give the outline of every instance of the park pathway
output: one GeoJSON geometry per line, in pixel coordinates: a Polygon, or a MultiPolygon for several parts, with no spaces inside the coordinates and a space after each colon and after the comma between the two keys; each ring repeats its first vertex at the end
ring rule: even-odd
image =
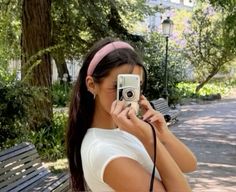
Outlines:
{"type": "Polygon", "coordinates": [[[236,192],[236,94],[221,100],[202,104],[185,105],[180,108],[182,112],[178,122],[170,127],[174,134],[178,136],[195,154],[198,160],[198,167],[196,171],[187,175],[188,179],[192,188],[193,192],[236,192]]]}

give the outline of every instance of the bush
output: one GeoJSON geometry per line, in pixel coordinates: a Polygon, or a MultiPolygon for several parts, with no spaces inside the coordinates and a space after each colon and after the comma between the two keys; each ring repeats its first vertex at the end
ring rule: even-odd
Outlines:
{"type": "Polygon", "coordinates": [[[68,104],[70,96],[71,86],[69,83],[65,82],[56,81],[53,85],[52,88],[53,104],[54,106],[59,107],[64,107],[68,104]]]}
{"type": "Polygon", "coordinates": [[[65,157],[65,128],[67,124],[67,116],[65,113],[61,113],[57,112],[59,113],[54,113],[53,122],[52,126],[43,128],[39,131],[31,131],[29,134],[29,138],[30,142],[34,143],[40,155],[43,159],[50,160],[56,160],[56,159],[65,157]]]}
{"type": "Polygon", "coordinates": [[[45,92],[45,88],[35,87],[30,86],[21,81],[15,80],[16,77],[14,73],[9,73],[7,70],[0,67],[0,149],[6,148],[11,146],[15,144],[15,143],[19,143],[28,139],[28,133],[30,129],[34,129],[35,123],[37,119],[35,117],[43,117],[42,111],[37,110],[36,111],[34,107],[36,102],[44,99],[43,93],[45,92]]]}
{"type": "MultiPolygon", "coordinates": [[[[165,38],[156,33],[150,34],[150,38],[144,46],[145,47],[144,54],[144,60],[148,73],[148,78],[146,94],[149,100],[157,99],[158,98],[163,97],[164,83],[165,60],[165,38]]],[[[172,45],[171,44],[169,48],[168,65],[167,73],[168,81],[168,92],[169,104],[174,104],[179,103],[180,95],[176,86],[179,82],[183,80],[184,76],[183,66],[185,61],[183,60],[180,52],[172,45]]]]}
{"type": "Polygon", "coordinates": [[[40,111],[34,109],[35,103],[38,100],[43,100],[43,92],[46,91],[44,88],[34,87],[29,86],[20,81],[15,80],[15,74],[10,74],[4,69],[0,68],[0,150],[7,148],[19,143],[27,141],[31,142],[35,145],[39,152],[42,158],[52,160],[66,156],[64,146],[65,141],[64,134],[64,130],[67,120],[67,115],[60,113],[54,113],[53,120],[51,126],[47,126],[37,130],[33,127],[35,123],[35,117],[42,115],[40,111]]]}
{"type": "MultiPolygon", "coordinates": [[[[50,160],[50,161],[65,157],[65,129],[67,122],[67,115],[61,113],[58,113],[54,114],[53,122],[52,126],[43,128],[38,131],[33,131],[29,129],[24,129],[24,128],[23,124],[20,124],[20,125],[16,123],[15,125],[19,125],[17,128],[12,126],[7,126],[12,129],[11,130],[9,135],[8,133],[7,137],[2,140],[1,141],[1,150],[8,148],[16,144],[18,144],[22,142],[29,142],[33,143],[36,147],[38,152],[42,159],[46,160],[50,160]]],[[[2,128],[1,130],[1,140],[3,135],[3,134],[6,135],[6,132],[2,132],[2,128]]]]}
{"type": "Polygon", "coordinates": [[[229,92],[232,87],[231,84],[230,84],[226,82],[212,82],[207,84],[201,89],[200,90],[198,94],[195,93],[196,86],[199,84],[195,83],[181,82],[182,83],[178,83],[177,87],[180,93],[182,98],[202,98],[202,97],[216,94],[225,95],[229,92]]]}
{"type": "Polygon", "coordinates": [[[1,81],[0,82],[0,142],[0,147],[1,149],[8,140],[13,140],[17,137],[21,137],[24,135],[25,131],[27,128],[29,113],[28,112],[28,106],[31,105],[32,99],[33,97],[32,92],[30,88],[25,86],[20,82],[17,81],[13,83],[8,83],[1,81]]]}

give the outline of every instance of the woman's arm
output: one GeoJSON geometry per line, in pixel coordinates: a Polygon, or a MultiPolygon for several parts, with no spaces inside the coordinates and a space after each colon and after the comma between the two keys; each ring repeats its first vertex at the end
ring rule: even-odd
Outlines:
{"type": "MultiPolygon", "coordinates": [[[[104,171],[103,179],[106,184],[107,184],[113,189],[117,192],[148,192],[150,187],[149,185],[150,185],[151,174],[147,172],[141,164],[140,164],[136,161],[127,157],[119,157],[109,162],[104,171]]],[[[159,181],[156,177],[154,180],[154,184],[153,188],[154,192],[166,192],[166,191],[161,181],[159,181]]]]}
{"type": "MultiPolygon", "coordinates": [[[[192,190],[190,188],[185,177],[173,158],[171,156],[167,150],[163,145],[162,142],[158,141],[157,144],[157,149],[156,153],[157,155],[156,166],[160,174],[163,183],[167,191],[179,191],[183,192],[192,190]]],[[[141,139],[150,156],[151,156],[153,160],[153,143],[149,141],[141,139]]]]}
{"type": "MultiPolygon", "coordinates": [[[[125,157],[121,157],[111,161],[106,167],[104,173],[103,179],[108,185],[116,191],[124,191],[135,192],[137,191],[148,192],[150,186],[151,174],[146,171],[138,162],[132,159],[125,157]]],[[[190,192],[191,190],[184,176],[179,168],[169,154],[161,142],[157,142],[157,159],[156,166],[160,174],[162,181],[159,181],[156,177],[154,181],[153,191],[156,192],[190,192]]],[[[153,143],[146,140],[142,141],[150,156],[153,157],[153,143]]]]}
{"type": "Polygon", "coordinates": [[[176,162],[177,164],[183,172],[188,173],[186,172],[191,172],[197,169],[197,161],[195,156],[194,155],[187,146],[180,141],[171,131],[167,130],[164,132],[166,133],[160,134],[159,138],[167,150],[176,162]]]}
{"type": "Polygon", "coordinates": [[[156,130],[158,137],[167,150],[176,162],[177,164],[183,172],[190,172],[195,170],[197,166],[197,162],[196,158],[189,148],[176,137],[175,136],[168,128],[166,124],[165,120],[162,114],[153,109],[150,104],[144,96],[142,96],[140,101],[140,105],[142,109],[143,113],[143,120],[148,121],[148,122],[153,124],[156,129],[156,130]]]}
{"type": "MultiPolygon", "coordinates": [[[[124,108],[124,103],[119,101],[115,101],[112,105],[111,110],[111,114],[116,125],[123,130],[128,132],[136,136],[143,144],[151,158],[153,159],[153,152],[154,148],[153,143],[153,139],[152,131],[150,125],[136,117],[134,109],[128,108],[124,108]]],[[[179,191],[183,192],[187,191],[191,191],[191,190],[182,172],[176,163],[161,142],[157,138],[157,144],[156,148],[157,160],[155,163],[157,168],[159,172],[164,186],[167,191],[179,191]]],[[[110,175],[117,174],[113,171],[119,171],[119,167],[113,165],[119,160],[115,160],[110,162],[105,171],[104,179],[111,187],[120,186],[112,179],[108,179],[112,176],[110,175]]],[[[136,179],[141,177],[142,172],[134,172],[133,177],[135,177],[137,182],[135,186],[140,186],[139,180],[140,182],[142,179],[136,179]]],[[[125,176],[132,170],[126,167],[127,171],[123,172],[120,177],[115,179],[126,181],[122,179],[124,178],[129,178],[125,176]]],[[[150,179],[150,173],[149,176],[144,178],[149,178],[149,182],[144,185],[147,192],[150,179]]],[[[125,186],[133,187],[127,181],[125,186]]],[[[154,183],[158,183],[156,179],[154,183]]],[[[157,184],[156,187],[155,189],[158,189],[157,184]]],[[[119,188],[120,190],[126,188],[119,188]]],[[[141,189],[136,191],[142,191],[141,189]]],[[[137,169],[133,169],[132,171],[137,169]]]]}

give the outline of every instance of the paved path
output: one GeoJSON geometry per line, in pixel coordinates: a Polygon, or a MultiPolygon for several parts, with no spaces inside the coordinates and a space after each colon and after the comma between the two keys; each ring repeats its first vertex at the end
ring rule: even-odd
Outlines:
{"type": "Polygon", "coordinates": [[[195,154],[198,160],[198,169],[194,172],[190,174],[186,174],[194,192],[236,192],[236,99],[230,97],[230,99],[204,104],[186,105],[181,107],[182,114],[179,118],[179,122],[172,126],[171,129],[182,141],[188,145],[195,154]]]}

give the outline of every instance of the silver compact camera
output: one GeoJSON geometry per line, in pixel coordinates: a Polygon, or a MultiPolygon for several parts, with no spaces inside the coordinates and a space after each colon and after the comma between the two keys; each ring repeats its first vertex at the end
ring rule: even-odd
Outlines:
{"type": "Polygon", "coordinates": [[[139,75],[131,74],[119,74],[117,78],[117,100],[124,100],[126,106],[130,105],[131,107],[135,109],[136,113],[138,113],[139,107],[138,100],[139,102],[140,96],[140,77],[139,75]]]}

